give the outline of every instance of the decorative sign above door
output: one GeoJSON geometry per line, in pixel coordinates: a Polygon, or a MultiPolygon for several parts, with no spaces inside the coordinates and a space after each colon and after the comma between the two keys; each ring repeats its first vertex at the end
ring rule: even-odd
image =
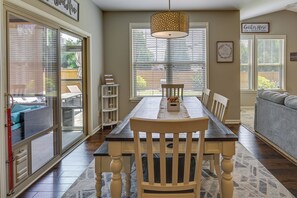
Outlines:
{"type": "Polygon", "coordinates": [[[64,14],[78,21],[79,19],[79,3],[74,0],[39,0],[49,5],[58,10],[64,14]]]}
{"type": "Polygon", "coordinates": [[[269,33],[269,23],[242,23],[241,26],[241,32],[244,33],[269,33]]]}

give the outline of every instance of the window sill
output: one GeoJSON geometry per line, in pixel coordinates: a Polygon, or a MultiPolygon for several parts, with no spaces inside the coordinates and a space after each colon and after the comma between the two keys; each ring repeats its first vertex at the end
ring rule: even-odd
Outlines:
{"type": "MultiPolygon", "coordinates": [[[[240,93],[243,94],[251,94],[256,93],[259,91],[257,90],[240,90],[240,93]]],[[[285,92],[288,90],[284,89],[265,89],[267,90],[279,92],[285,92]]]]}
{"type": "Polygon", "coordinates": [[[243,94],[250,94],[257,93],[257,90],[240,90],[240,93],[243,94]]]}
{"type": "Polygon", "coordinates": [[[139,103],[137,102],[141,101],[142,97],[133,97],[129,98],[129,101],[135,103],[139,103]]]}

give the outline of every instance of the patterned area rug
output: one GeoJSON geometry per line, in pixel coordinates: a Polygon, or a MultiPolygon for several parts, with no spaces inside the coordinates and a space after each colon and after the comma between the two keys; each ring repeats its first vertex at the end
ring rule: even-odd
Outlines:
{"type": "MultiPolygon", "coordinates": [[[[277,179],[272,176],[270,172],[243,147],[240,143],[236,143],[236,154],[233,160],[235,165],[233,173],[234,189],[234,198],[247,198],[254,197],[277,198],[284,198],[288,197],[290,198],[294,197],[277,179]]],[[[89,166],[68,190],[63,196],[63,198],[96,198],[95,184],[94,159],[89,166]]],[[[209,165],[206,162],[203,167],[203,177],[201,189],[201,198],[216,198],[220,197],[219,195],[218,182],[217,177],[208,170],[209,165]]],[[[111,173],[104,173],[102,181],[102,198],[109,198],[110,196],[109,186],[111,178],[111,173]]],[[[132,198],[137,198],[136,185],[136,179],[135,170],[132,170],[131,193],[132,198]]],[[[124,178],[123,174],[123,185],[122,189],[125,189],[124,178]]],[[[121,198],[126,198],[124,191],[121,198]]]]}
{"type": "Polygon", "coordinates": [[[250,131],[253,132],[254,132],[254,116],[255,110],[254,106],[250,106],[246,107],[241,107],[241,113],[240,111],[241,120],[241,124],[250,131]]]}

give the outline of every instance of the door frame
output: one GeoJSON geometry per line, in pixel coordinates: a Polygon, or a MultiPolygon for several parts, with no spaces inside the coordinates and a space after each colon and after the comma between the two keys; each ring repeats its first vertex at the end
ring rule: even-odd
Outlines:
{"type": "MultiPolygon", "coordinates": [[[[0,111],[1,109],[0,118],[1,120],[0,125],[0,129],[3,133],[0,133],[0,173],[6,173],[6,155],[7,151],[6,144],[5,125],[2,121],[6,121],[4,112],[5,110],[5,101],[6,103],[5,94],[7,92],[6,61],[7,56],[6,45],[6,32],[7,30],[5,21],[7,20],[6,13],[7,11],[11,11],[19,13],[22,16],[33,18],[35,22],[39,22],[42,24],[51,24],[48,26],[54,27],[58,26],[59,30],[63,28],[72,32],[76,33],[84,38],[86,44],[85,48],[85,53],[88,57],[85,57],[86,65],[86,83],[85,83],[87,87],[86,92],[86,103],[92,104],[93,93],[90,91],[93,89],[92,80],[92,68],[93,70],[91,59],[92,61],[92,36],[91,34],[48,13],[26,3],[27,2],[16,0],[0,0],[0,14],[2,17],[0,24],[1,25],[0,36],[1,50],[0,73],[1,80],[0,87],[0,111]]],[[[21,191],[23,189],[27,187],[39,178],[45,172],[51,168],[56,164],[62,159],[62,151],[59,151],[60,155],[58,155],[50,165],[45,165],[41,170],[37,171],[35,177],[30,178],[28,182],[24,182],[24,184],[18,186],[18,188],[13,196],[17,196],[21,191]]],[[[87,121],[86,130],[87,131],[85,139],[96,132],[97,128],[93,129],[93,115],[95,110],[91,108],[91,105],[88,105],[86,110],[88,119],[87,121]]],[[[6,197],[7,189],[7,180],[5,179],[0,181],[0,197],[6,197]]],[[[63,154],[67,155],[67,152],[63,154]]]]}

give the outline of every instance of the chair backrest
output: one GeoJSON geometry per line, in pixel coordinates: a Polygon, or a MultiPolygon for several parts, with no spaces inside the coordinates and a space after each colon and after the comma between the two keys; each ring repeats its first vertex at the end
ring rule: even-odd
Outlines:
{"type": "MultiPolygon", "coordinates": [[[[194,198],[195,197],[200,197],[200,185],[202,166],[204,142],[205,131],[208,129],[208,117],[203,117],[201,118],[195,118],[175,120],[164,120],[152,119],[130,118],[130,125],[134,135],[134,140],[135,158],[137,175],[138,197],[142,197],[148,193],[147,191],[153,191],[154,197],[162,197],[159,193],[162,191],[164,197],[164,192],[183,191],[190,190],[194,198]],[[192,142],[192,134],[198,132],[199,132],[199,142],[192,142]],[[190,158],[194,148],[197,155],[196,159],[190,158]],[[165,139],[165,136],[171,138],[169,146],[165,139]],[[178,169],[182,174],[182,182],[178,177],[178,169]],[[194,160],[194,167],[195,171],[190,171],[193,160],[194,160]],[[145,178],[144,173],[145,170],[149,171],[147,172],[148,178],[145,178]],[[159,181],[155,178],[157,173],[160,175],[159,181]],[[183,162],[180,161],[181,153],[183,154],[183,162]],[[156,165],[156,153],[159,164],[156,165]],[[181,143],[179,136],[182,135],[183,139],[181,143]],[[147,161],[143,160],[143,156],[146,156],[147,161]],[[190,179],[190,175],[194,176],[193,180],[190,179]],[[169,176],[172,181],[167,181],[169,176]],[[168,162],[168,158],[171,159],[170,164],[168,162]],[[148,168],[143,168],[146,164],[148,168]],[[157,145],[155,141],[158,141],[157,145]],[[167,171],[171,169],[173,171],[167,171]]],[[[182,195],[187,194],[184,191],[182,195]]]]}
{"type": "Polygon", "coordinates": [[[225,119],[225,116],[228,108],[229,100],[229,99],[219,94],[215,93],[214,92],[213,100],[211,108],[211,112],[222,122],[224,123],[225,119]]]}
{"type": "Polygon", "coordinates": [[[183,98],[183,94],[184,84],[161,84],[162,92],[162,97],[166,97],[175,96],[183,98]]]}
{"type": "Polygon", "coordinates": [[[82,93],[80,89],[77,85],[68,85],[67,87],[71,93],[82,93]]]}
{"type": "Polygon", "coordinates": [[[10,94],[12,94],[14,96],[23,96],[25,93],[26,85],[22,84],[12,84],[14,85],[10,85],[10,94]]]}
{"type": "Polygon", "coordinates": [[[207,107],[208,105],[209,97],[211,92],[210,89],[204,88],[202,92],[202,94],[201,101],[203,105],[207,107]]]}

